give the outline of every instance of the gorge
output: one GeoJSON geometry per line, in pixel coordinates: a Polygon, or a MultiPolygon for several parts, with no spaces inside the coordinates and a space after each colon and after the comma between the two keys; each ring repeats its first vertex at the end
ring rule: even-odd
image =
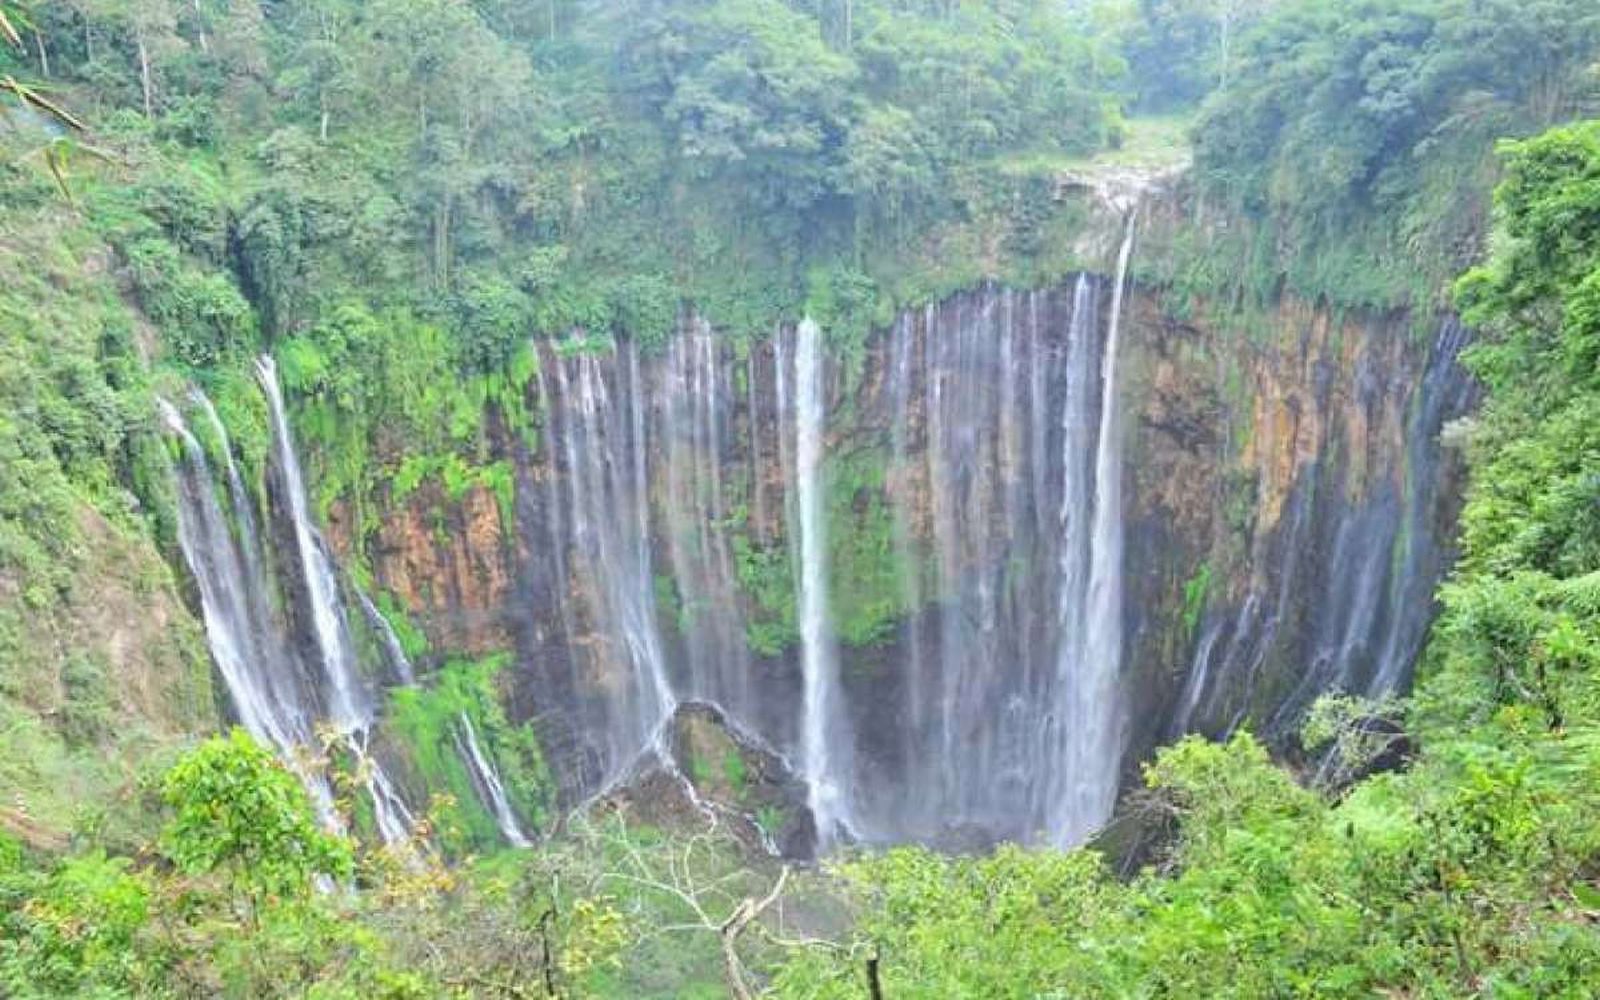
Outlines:
{"type": "MultiPolygon", "coordinates": [[[[555,783],[550,804],[566,809],[629,781],[651,762],[671,761],[667,729],[678,704],[710,703],[806,779],[815,845],[917,841],[956,848],[1012,840],[1074,846],[1103,827],[1128,776],[1151,747],[1188,731],[1286,733],[1314,696],[1334,690],[1376,696],[1404,689],[1427,628],[1429,597],[1448,563],[1454,467],[1439,432],[1471,404],[1473,385],[1455,363],[1466,333],[1448,316],[1430,337],[1407,315],[1338,317],[1286,301],[1266,341],[1170,315],[1160,297],[1130,279],[1138,211],[1108,201],[1104,268],[1034,292],[987,285],[902,314],[852,354],[836,355],[810,319],[754,340],[730,340],[690,312],[663,348],[576,339],[535,344],[535,373],[521,399],[530,431],[502,433],[495,449],[515,467],[510,504],[472,486],[455,502],[425,491],[383,506],[364,537],[334,508],[335,549],[369,567],[372,585],[429,635],[431,655],[411,664],[382,613],[346,574],[340,579],[314,526],[271,359],[259,364],[275,448],[264,493],[242,483],[223,427],[200,394],[224,477],[170,405],[166,420],[186,443],[178,468],[182,540],[236,718],[290,759],[326,725],[356,754],[377,835],[395,844],[434,789],[382,708],[390,685],[429,687],[445,653],[515,649],[498,682],[506,725],[530,722],[555,783]]],[[[442,736],[467,789],[508,843],[528,843],[494,758],[463,708],[442,736]]],[[[306,774],[317,801],[332,802],[326,776],[306,774]]]]}
{"type": "Polygon", "coordinates": [[[26,1000],[439,1000],[539,998],[1551,997],[1600,995],[1600,129],[1600,9],[1585,0],[0,0],[0,995],[26,1000]]]}

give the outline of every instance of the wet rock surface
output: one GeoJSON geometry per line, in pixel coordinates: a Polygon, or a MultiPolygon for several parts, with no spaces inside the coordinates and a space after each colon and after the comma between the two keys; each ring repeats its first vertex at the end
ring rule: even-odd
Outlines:
{"type": "Polygon", "coordinates": [[[816,853],[816,831],[807,802],[806,785],[780,757],[758,739],[734,727],[720,709],[708,703],[688,703],[678,706],[663,737],[668,757],[653,749],[642,755],[623,784],[603,798],[599,806],[635,821],[668,829],[699,830],[709,821],[724,827],[748,853],[809,861],[816,853]]]}

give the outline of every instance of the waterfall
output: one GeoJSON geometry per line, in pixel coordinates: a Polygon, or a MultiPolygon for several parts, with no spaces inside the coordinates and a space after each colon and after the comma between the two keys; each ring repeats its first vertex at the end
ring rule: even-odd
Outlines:
{"type": "Polygon", "coordinates": [[[295,675],[276,624],[261,617],[260,595],[265,593],[265,583],[258,571],[240,552],[231,535],[204,451],[174,405],[159,397],[157,401],[165,425],[182,443],[184,456],[177,466],[179,545],[200,594],[202,616],[208,645],[241,724],[256,740],[274,749],[303,780],[325,827],[340,830],[332,789],[325,775],[306,764],[307,749],[316,745],[307,695],[292,688],[295,675]]]}
{"type": "MultiPolygon", "coordinates": [[[[659,445],[653,457],[659,463],[663,488],[659,492],[667,559],[679,604],[678,627],[684,648],[682,690],[686,698],[713,702],[739,716],[753,711],[750,658],[739,611],[739,590],[725,524],[728,514],[723,480],[724,442],[732,399],[724,382],[715,335],[706,321],[692,318],[667,350],[662,370],[665,391],[656,396],[659,445]]],[[[630,351],[630,362],[637,372],[637,351],[630,351]]],[[[646,524],[640,523],[641,537],[648,537],[646,524]]]]}
{"type": "Polygon", "coordinates": [[[373,806],[373,814],[382,842],[391,848],[398,850],[402,858],[415,865],[418,861],[409,838],[415,826],[415,818],[386,772],[375,759],[369,756],[364,745],[357,748],[358,769],[373,806]]]}
{"type": "MultiPolygon", "coordinates": [[[[231,531],[204,451],[174,405],[157,400],[165,425],[183,443],[184,457],[177,470],[180,547],[200,592],[207,641],[242,725],[259,741],[277,751],[304,782],[325,827],[342,830],[328,776],[308,759],[321,744],[315,726],[331,719],[357,758],[357,776],[370,795],[380,836],[390,846],[407,844],[414,819],[390,777],[367,751],[366,740],[372,720],[370,699],[359,677],[333,565],[309,519],[303,485],[271,359],[258,361],[258,372],[271,413],[277,455],[297,550],[296,563],[310,608],[319,663],[301,663],[287,622],[275,611],[270,597],[274,586],[265,569],[270,559],[257,530],[250,497],[233,457],[226,429],[208,398],[195,387],[188,395],[204,414],[222,453],[237,537],[231,531]]],[[[410,671],[391,629],[368,601],[375,631],[390,649],[397,670],[410,671]]]]}
{"type": "MultiPolygon", "coordinates": [[[[1099,317],[1097,291],[1087,276],[1080,276],[1074,290],[1061,409],[1061,476],[1056,627],[1056,674],[1047,757],[1046,801],[1041,804],[1047,833],[1054,839],[1067,839],[1066,831],[1080,827],[1081,790],[1092,778],[1083,772],[1090,763],[1088,734],[1102,708],[1094,700],[1098,693],[1090,681],[1093,622],[1092,583],[1104,552],[1098,531],[1105,505],[1100,497],[1095,423],[1100,408],[1095,394],[1094,349],[1099,317]],[[1091,452],[1097,455],[1093,468],[1085,461],[1091,452]]],[[[1103,435],[1105,418],[1098,416],[1103,435]]],[[[1112,347],[1108,337],[1105,353],[1112,347]]]]}
{"type": "MultiPolygon", "coordinates": [[[[893,503],[893,543],[900,580],[900,596],[905,608],[916,608],[921,600],[923,587],[910,507],[915,486],[911,445],[910,406],[914,391],[912,382],[915,341],[911,313],[902,313],[892,329],[891,395],[890,402],[893,415],[891,430],[890,496],[893,503]]],[[[902,751],[907,761],[919,760],[921,754],[920,735],[927,718],[923,678],[925,669],[924,638],[918,623],[912,620],[905,629],[906,671],[905,711],[912,723],[902,727],[902,751]]],[[[900,811],[909,813],[915,804],[908,793],[900,811]]]]}
{"type": "Polygon", "coordinates": [[[485,802],[490,807],[503,836],[514,847],[522,848],[531,846],[511,806],[500,776],[492,761],[483,753],[470,718],[466,712],[459,714],[459,727],[456,736],[458,751],[471,770],[474,782],[485,802]]]}
{"type": "MultiPolygon", "coordinates": [[[[645,356],[630,344],[597,353],[541,345],[542,453],[528,472],[548,603],[526,641],[533,679],[572,736],[551,755],[575,799],[622,779],[638,754],[659,746],[662,723],[683,697],[715,703],[737,724],[789,755],[806,778],[821,837],[976,844],[997,838],[1075,840],[1103,820],[1119,764],[1120,492],[1116,394],[1115,330],[1104,322],[1123,302],[1110,282],[1085,274],[1063,292],[976,292],[905,315],[870,349],[881,378],[857,388],[854,419],[836,443],[827,426],[823,336],[814,321],[781,331],[739,366],[703,322],[689,315],[661,351],[645,356]],[[891,600],[914,611],[901,623],[896,660],[846,672],[830,612],[839,581],[829,553],[865,542],[887,546],[891,600]],[[826,457],[832,447],[880,450],[886,467],[880,493],[859,485],[844,518],[886,516],[884,538],[831,537],[826,457]],[[750,581],[791,598],[796,646],[757,657],[747,643],[753,614],[782,616],[781,608],[753,606],[750,581]],[[749,525],[753,505],[781,516],[749,525]],[[761,385],[732,386],[736,372],[761,385]],[[791,572],[792,589],[771,577],[791,572]]],[[[876,655],[870,648],[847,650],[854,664],[876,655]]]]}
{"type": "MultiPolygon", "coordinates": [[[[259,578],[262,572],[256,562],[259,551],[252,504],[232,452],[231,440],[220,417],[208,396],[197,388],[192,388],[189,394],[191,400],[201,408],[213,433],[219,442],[219,449],[224,458],[233,514],[240,534],[240,543],[252,577],[259,578]]],[[[265,595],[257,588],[252,588],[252,596],[261,597],[265,595]]],[[[159,401],[171,413],[176,413],[166,401],[159,401]]]]}
{"type": "Polygon", "coordinates": [[[1115,330],[1101,322],[1122,305],[1110,282],[1084,273],[1063,291],[1018,293],[985,289],[904,315],[888,332],[881,360],[889,458],[886,481],[900,598],[913,613],[901,627],[892,679],[867,682],[847,674],[843,694],[856,725],[851,825],[868,839],[916,839],[966,850],[1002,838],[1076,843],[1108,816],[1120,759],[1120,634],[1121,474],[1116,406],[1115,330]],[[866,700],[892,702],[881,712],[866,700]]]}
{"type": "Polygon", "coordinates": [[[575,592],[579,609],[561,611],[566,643],[573,653],[575,674],[587,669],[603,676],[607,697],[585,707],[587,737],[604,740],[596,750],[604,784],[616,779],[643,749],[660,748],[664,725],[677,704],[658,623],[649,528],[648,442],[643,414],[647,399],[635,364],[628,370],[633,381],[612,385],[623,377],[614,350],[601,357],[592,353],[548,354],[558,393],[546,403],[553,420],[547,439],[550,451],[552,508],[560,511],[568,537],[552,539],[558,550],[570,545],[571,554],[558,554],[568,592],[575,592]],[[566,482],[566,497],[561,497],[554,484],[557,471],[566,482]]]}
{"type": "MultiPolygon", "coordinates": [[[[1187,675],[1179,706],[1169,735],[1176,737],[1188,732],[1205,691],[1214,660],[1214,652],[1223,632],[1224,622],[1220,618],[1207,626],[1198,644],[1187,675]]],[[[1243,617],[1253,616],[1253,607],[1259,600],[1259,594],[1253,593],[1248,597],[1243,617]]]]}
{"type": "Polygon", "coordinates": [[[1402,689],[1426,640],[1430,617],[1413,613],[1417,607],[1431,606],[1435,581],[1445,572],[1446,546],[1440,544],[1432,527],[1435,518],[1430,502],[1444,454],[1439,438],[1447,421],[1469,410],[1477,388],[1460,366],[1460,353],[1469,343],[1470,333],[1455,316],[1445,318],[1435,338],[1406,432],[1407,455],[1399,557],[1396,562],[1397,569],[1387,595],[1396,612],[1379,647],[1378,666],[1367,688],[1368,696],[1379,697],[1402,689]],[[1412,614],[1401,614],[1399,609],[1414,609],[1412,614]]]}
{"type": "Polygon", "coordinates": [[[797,328],[795,354],[795,444],[800,565],[799,617],[802,640],[803,700],[801,714],[801,765],[810,785],[808,794],[821,846],[825,847],[835,835],[835,824],[848,822],[848,796],[840,781],[850,773],[842,765],[842,742],[839,731],[842,713],[837,666],[828,609],[827,542],[821,495],[825,416],[821,332],[809,316],[797,328]]]}
{"type": "MultiPolygon", "coordinates": [[[[1057,289],[1021,293],[986,286],[906,313],[864,345],[860,368],[838,369],[850,396],[830,413],[821,330],[809,320],[756,345],[721,339],[692,313],[658,352],[626,345],[599,352],[542,344],[539,383],[545,418],[542,451],[522,471],[531,488],[522,512],[539,541],[539,621],[523,641],[531,679],[562,726],[550,758],[578,798],[621,777],[640,752],[659,747],[661,725],[681,698],[709,701],[789,758],[805,777],[821,837],[978,847],[1002,839],[1070,845],[1088,838],[1114,808],[1130,724],[1123,682],[1125,629],[1144,620],[1124,600],[1157,588],[1124,559],[1153,557],[1145,548],[1125,549],[1123,451],[1130,289],[1139,207],[1129,205],[1109,276],[1082,274],[1057,289]],[[841,594],[883,602],[870,640],[840,636],[841,594]]],[[[1314,633],[1330,674],[1382,689],[1422,633],[1396,611],[1438,575],[1428,525],[1438,519],[1433,458],[1409,464],[1402,486],[1356,513],[1329,515],[1329,504],[1352,494],[1331,449],[1284,496],[1274,534],[1246,554],[1252,576],[1227,614],[1218,595],[1192,635],[1188,682],[1169,702],[1175,716],[1219,730],[1244,718],[1247,705],[1224,693],[1282,679],[1282,650],[1314,633]],[[1347,594],[1338,613],[1307,615],[1297,594],[1347,594]],[[1346,583],[1271,569],[1289,563],[1360,578],[1346,583]],[[1403,531],[1382,527],[1403,512],[1403,531]]],[[[1410,423],[1385,422],[1385,441],[1404,430],[1412,453],[1434,438],[1443,414],[1431,388],[1411,404],[1410,423]]],[[[1451,359],[1395,378],[1451,385],[1451,359]]],[[[1392,401],[1392,384],[1359,389],[1392,401]]],[[[1442,358],[1455,350],[1452,332],[1434,350],[1442,358]]]]}
{"type": "Polygon", "coordinates": [[[399,684],[410,685],[415,683],[415,670],[391,624],[365,592],[357,587],[353,589],[369,627],[380,641],[389,666],[399,684]]]}
{"type": "Polygon", "coordinates": [[[285,492],[318,647],[323,661],[323,678],[328,686],[327,718],[346,733],[365,729],[371,720],[371,705],[355,671],[348,630],[333,567],[310,520],[303,479],[286,415],[274,361],[264,354],[257,362],[258,377],[268,402],[280,472],[284,480],[285,492]]]}
{"type": "Polygon", "coordinates": [[[1070,794],[1058,798],[1048,836],[1060,847],[1080,842],[1110,816],[1119,784],[1122,734],[1119,686],[1123,635],[1122,594],[1123,533],[1122,470],[1117,371],[1120,332],[1128,269],[1136,231],[1137,209],[1130,209],[1118,258],[1102,364],[1100,417],[1095,456],[1093,516],[1090,539],[1090,569],[1081,658],[1068,686],[1064,714],[1068,721],[1068,756],[1057,764],[1069,773],[1070,794]]]}
{"type": "Polygon", "coordinates": [[[1324,691],[1338,690],[1378,697],[1402,688],[1427,637],[1434,585],[1447,568],[1448,548],[1438,532],[1451,516],[1437,509],[1445,456],[1438,438],[1445,422],[1469,409],[1475,389],[1457,359],[1469,336],[1456,318],[1445,318],[1425,353],[1405,344],[1393,359],[1362,356],[1345,389],[1365,426],[1385,427],[1400,439],[1392,468],[1369,469],[1362,489],[1353,496],[1346,485],[1350,472],[1337,457],[1307,466],[1294,483],[1276,530],[1262,538],[1251,555],[1254,571],[1250,587],[1236,608],[1214,608],[1201,629],[1182,692],[1166,728],[1171,739],[1193,729],[1216,733],[1232,730],[1254,710],[1262,715],[1261,729],[1269,735],[1294,729],[1307,705],[1324,691]],[[1261,680],[1279,673],[1296,678],[1286,689],[1258,690],[1261,680]],[[1318,600],[1302,606],[1296,596],[1316,593],[1318,600]]]}
{"type": "Polygon", "coordinates": [[[308,692],[315,684],[291,653],[291,639],[276,618],[270,602],[270,582],[263,564],[265,554],[257,529],[253,503],[235,459],[229,434],[209,397],[197,387],[191,387],[188,397],[205,415],[225,465],[233,522],[237,531],[237,551],[241,558],[241,576],[254,646],[253,656],[261,666],[258,672],[275,703],[298,712],[308,733],[316,712],[308,692]]]}

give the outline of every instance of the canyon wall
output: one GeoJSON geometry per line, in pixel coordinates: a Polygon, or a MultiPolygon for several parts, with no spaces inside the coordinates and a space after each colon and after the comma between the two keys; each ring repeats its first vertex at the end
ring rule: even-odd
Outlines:
{"type": "MultiPolygon", "coordinates": [[[[864,343],[831,350],[822,364],[821,524],[832,664],[841,696],[828,738],[839,744],[842,831],[869,840],[918,839],[957,847],[1007,837],[1076,842],[1102,820],[1119,783],[1152,746],[1188,730],[1284,732],[1316,693],[1335,688],[1375,694],[1404,687],[1431,617],[1431,591],[1448,562],[1457,470],[1437,439],[1444,423],[1470,406],[1472,387],[1454,362],[1464,338],[1455,322],[1402,316],[1339,316],[1293,301],[1253,324],[1134,285],[1125,297],[1115,385],[1104,393],[1116,281],[1087,274],[1034,293],[988,286],[906,314],[864,343]],[[1101,497],[1117,496],[1120,607],[1108,623],[1095,515],[1101,497]],[[1109,692],[1086,680],[1108,660],[1096,631],[1112,636],[1117,682],[1109,692]],[[1107,481],[1100,440],[1116,446],[1115,481],[1107,481]]],[[[715,701],[739,726],[799,762],[810,659],[798,608],[803,587],[795,330],[744,342],[690,319],[661,352],[544,342],[527,398],[536,432],[499,435],[499,455],[515,464],[515,505],[506,510],[483,488],[454,503],[424,488],[390,507],[360,544],[373,577],[427,633],[437,654],[513,651],[505,698],[512,718],[532,721],[562,799],[570,804],[625,778],[640,751],[660,743],[665,714],[680,700],[715,701]]]]}

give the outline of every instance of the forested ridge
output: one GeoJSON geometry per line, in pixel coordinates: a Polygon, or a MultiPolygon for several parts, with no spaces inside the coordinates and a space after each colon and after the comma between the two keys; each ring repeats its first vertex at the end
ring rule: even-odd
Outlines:
{"type": "MultiPolygon", "coordinates": [[[[1600,123],[1600,10],[1589,0],[619,0],[194,0],[0,0],[0,895],[0,993],[21,997],[850,996],[922,997],[1391,996],[1581,997],[1600,990],[1600,361],[1600,123]],[[543,434],[522,407],[547,343],[576,354],[621,341],[659,350],[691,309],[732,342],[752,344],[809,314],[846,360],[897,312],[988,281],[1037,288],[1093,266],[1079,240],[1089,210],[1060,189],[1096,172],[1176,175],[1181,192],[1194,224],[1150,234],[1162,249],[1132,271],[1182,313],[1201,306],[1248,331],[1284,295],[1343,311],[1458,312],[1475,334],[1465,362],[1483,388],[1479,411],[1445,430],[1469,468],[1459,550],[1412,694],[1379,702],[1328,696],[1276,757],[1245,728],[1220,742],[1191,736],[1160,752],[1122,802],[1115,834],[1072,852],[1006,846],[969,858],[912,847],[844,852],[811,870],[751,858],[726,831],[665,831],[592,814],[558,827],[539,747],[494,702],[503,657],[446,664],[434,685],[397,694],[393,711],[442,787],[472,788],[437,751],[453,719],[474,717],[517,768],[508,793],[542,834],[532,850],[494,850],[494,817],[439,796],[401,850],[328,833],[294,769],[239,731],[211,738],[219,698],[177,559],[171,441],[154,403],[203,387],[247,469],[266,465],[272,434],[251,373],[257,354],[276,355],[307,458],[314,507],[370,530],[377,506],[430,484],[451,498],[483,488],[508,510],[517,485],[489,439],[543,434]]],[[[363,831],[361,757],[330,740],[337,806],[363,831]]],[[[407,653],[427,641],[380,595],[407,653]]]]}

